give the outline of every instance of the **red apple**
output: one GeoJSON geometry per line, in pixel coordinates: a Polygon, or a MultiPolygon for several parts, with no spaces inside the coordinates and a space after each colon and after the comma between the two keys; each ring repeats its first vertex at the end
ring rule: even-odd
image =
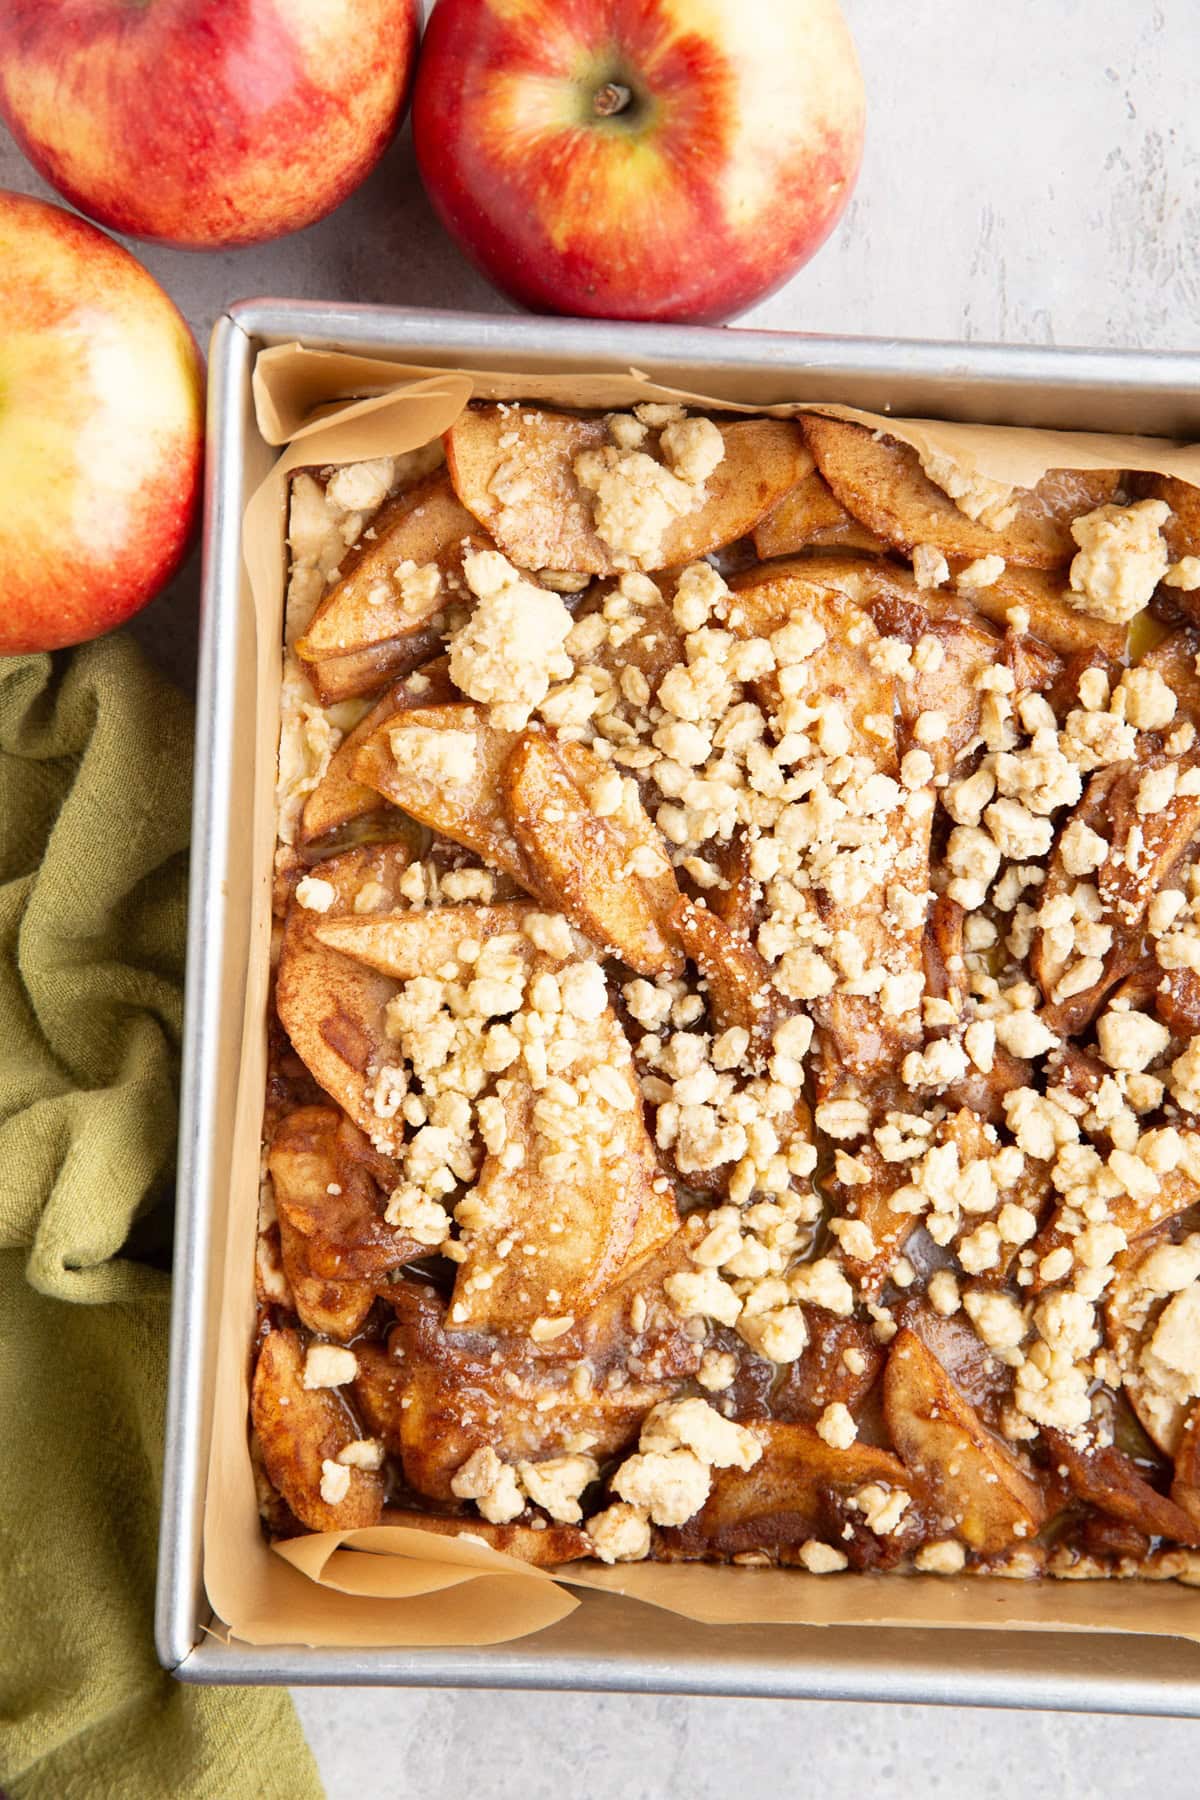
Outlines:
{"type": "Polygon", "coordinates": [[[8,0],[0,5],[0,113],[39,172],[73,204],[112,230],[192,248],[215,248],[261,241],[303,228],[333,210],[372,170],[392,137],[406,104],[418,37],[418,0],[8,0]]]}
{"type": "Polygon", "coordinates": [[[202,364],[188,327],[164,291],[130,254],[88,223],[55,206],[0,189],[0,590],[0,655],[57,648],[93,637],[123,622],[149,600],[175,572],[188,545],[198,508],[202,445],[202,364]]]}
{"type": "Polygon", "coordinates": [[[468,256],[503,290],[533,309],[620,318],[719,321],[763,298],[793,274],[823,242],[847,203],[860,163],[866,106],[853,41],[835,0],[438,0],[427,29],[414,98],[414,134],[420,170],[435,207],[468,256]]]}

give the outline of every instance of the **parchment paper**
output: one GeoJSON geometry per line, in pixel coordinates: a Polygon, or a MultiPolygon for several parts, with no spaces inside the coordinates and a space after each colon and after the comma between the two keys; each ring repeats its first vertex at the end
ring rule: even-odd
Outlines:
{"type": "MultiPolygon", "coordinates": [[[[253,849],[242,892],[232,899],[253,909],[241,1042],[227,1053],[239,1057],[223,1291],[218,1322],[212,1446],[205,1508],[204,1577],[209,1599],[230,1635],[246,1642],[350,1646],[489,1645],[537,1632],[572,1612],[582,1589],[622,1594],[708,1625],[744,1623],[1107,1631],[1177,1636],[1200,1642],[1200,1597],[1184,1583],[1141,1580],[1023,1582],[989,1578],[839,1576],[694,1565],[572,1565],[552,1576],[473,1542],[386,1523],[368,1530],[310,1535],[268,1547],[260,1530],[247,1435],[261,1129],[265,1078],[271,871],[275,840],[274,781],[278,738],[288,482],[293,469],[400,454],[444,433],[471,397],[614,409],[651,399],[685,401],[709,410],[766,412],[780,417],[814,409],[888,431],[921,451],[938,450],[982,476],[1030,487],[1050,468],[1125,468],[1173,474],[1200,486],[1200,447],[1153,439],[908,420],[799,399],[750,408],[650,382],[644,375],[534,369],[513,373],[427,368],[290,346],[263,351],[254,374],[259,429],[268,443],[287,446],[245,510],[243,544],[257,655],[257,705],[240,723],[239,767],[253,783],[253,849]]],[[[1177,1558],[1200,1586],[1200,1553],[1177,1558]]]]}

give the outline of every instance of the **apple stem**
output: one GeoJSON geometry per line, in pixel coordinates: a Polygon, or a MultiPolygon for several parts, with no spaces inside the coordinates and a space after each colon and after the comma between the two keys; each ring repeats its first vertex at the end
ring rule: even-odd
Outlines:
{"type": "Polygon", "coordinates": [[[594,95],[593,104],[594,113],[599,117],[612,117],[624,111],[629,105],[632,99],[631,89],[621,83],[609,82],[602,86],[594,95]]]}

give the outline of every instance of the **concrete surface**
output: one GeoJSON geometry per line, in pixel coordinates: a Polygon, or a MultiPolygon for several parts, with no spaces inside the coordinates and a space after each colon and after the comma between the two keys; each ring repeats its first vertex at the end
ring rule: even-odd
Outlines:
{"type": "MultiPolygon", "coordinates": [[[[1200,49],[1200,11],[1185,0],[1171,7],[1138,0],[844,0],[860,46],[870,97],[869,148],[859,189],[841,229],[809,269],[741,323],[810,331],[1170,348],[1197,344],[1200,143],[1193,96],[1200,49]]],[[[570,1791],[594,1800],[820,1793],[828,1800],[923,1793],[1001,1800],[1193,1795],[1200,1728],[1188,1724],[843,1705],[609,1697],[307,1690],[296,1698],[333,1800],[456,1800],[465,1791],[495,1800],[553,1800],[570,1791]]],[[[230,300],[258,293],[497,310],[505,307],[441,235],[419,190],[406,136],[359,193],[332,218],[291,240],[264,248],[204,257],[152,249],[143,258],[179,301],[203,343],[216,313],[230,300]]],[[[160,661],[185,682],[194,663],[196,569],[192,567],[143,616],[138,631],[160,661]]],[[[0,184],[45,193],[10,142],[0,134],[0,184]]]]}

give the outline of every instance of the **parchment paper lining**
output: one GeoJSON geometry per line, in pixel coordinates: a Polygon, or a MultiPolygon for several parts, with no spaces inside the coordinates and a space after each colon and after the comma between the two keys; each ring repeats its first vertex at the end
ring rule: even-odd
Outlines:
{"type": "MultiPolygon", "coordinates": [[[[254,1309],[253,1272],[265,1066],[271,870],[275,839],[274,778],[278,735],[288,478],[295,468],[400,454],[444,432],[472,396],[614,410],[648,399],[682,400],[708,410],[765,412],[782,417],[814,409],[883,429],[925,452],[932,448],[993,479],[1030,487],[1049,468],[1129,468],[1173,474],[1200,486],[1200,447],[1152,439],[897,419],[852,408],[791,401],[752,408],[653,383],[641,374],[451,371],[307,350],[292,344],[261,352],[253,380],[262,437],[286,448],[245,509],[243,543],[257,650],[257,706],[239,725],[238,765],[253,782],[253,842],[245,889],[252,920],[239,1065],[204,1536],[204,1579],[210,1601],[230,1636],[249,1643],[419,1647],[498,1644],[543,1629],[575,1609],[582,1589],[622,1594],[706,1624],[756,1623],[1128,1632],[1200,1639],[1200,1598],[1184,1584],[1164,1582],[1013,1582],[987,1578],[812,1576],[801,1572],[688,1565],[572,1566],[551,1576],[472,1541],[388,1525],[345,1533],[314,1534],[269,1547],[261,1534],[247,1442],[249,1358],[254,1309]]],[[[1200,1585],[1200,1556],[1193,1556],[1193,1579],[1200,1585]]]]}

